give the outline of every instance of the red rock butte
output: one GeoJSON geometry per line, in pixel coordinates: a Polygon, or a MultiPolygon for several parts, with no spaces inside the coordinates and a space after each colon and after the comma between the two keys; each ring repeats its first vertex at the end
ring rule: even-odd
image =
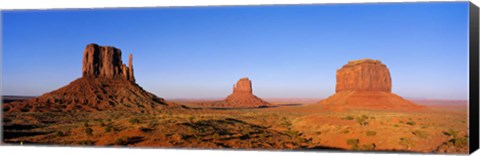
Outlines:
{"type": "Polygon", "coordinates": [[[252,89],[252,82],[247,78],[241,78],[233,87],[233,93],[228,96],[227,97],[224,101],[223,103],[223,107],[240,108],[251,108],[266,107],[271,106],[271,104],[254,95],[252,89]]]}
{"type": "Polygon", "coordinates": [[[343,110],[366,109],[377,109],[400,110],[414,110],[423,109],[424,107],[415,104],[391,92],[392,82],[389,70],[380,60],[362,59],[358,60],[350,61],[336,72],[336,93],[333,95],[319,102],[326,110],[343,110]]]}
{"type": "Polygon", "coordinates": [[[130,53],[128,66],[122,63],[122,55],[121,50],[110,46],[100,46],[96,44],[90,44],[86,46],[83,57],[82,72],[82,77],[75,80],[69,84],[54,91],[42,95],[42,96],[25,101],[8,103],[3,105],[3,110],[11,112],[66,112],[89,111],[116,110],[121,110],[139,112],[152,112],[166,108],[165,106],[177,106],[162,99],[146,91],[135,82],[132,61],[133,57],[130,53]]]}

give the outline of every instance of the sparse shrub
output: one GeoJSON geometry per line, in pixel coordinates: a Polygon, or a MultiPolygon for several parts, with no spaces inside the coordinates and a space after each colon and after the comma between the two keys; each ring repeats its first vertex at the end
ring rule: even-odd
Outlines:
{"type": "Polygon", "coordinates": [[[355,117],[348,115],[350,116],[347,116],[343,119],[349,120],[353,120],[354,118],[355,117]]]}
{"type": "Polygon", "coordinates": [[[260,139],[264,139],[265,137],[265,133],[260,133],[259,136],[260,139]]]}
{"type": "Polygon", "coordinates": [[[375,136],[376,134],[376,132],[374,131],[367,131],[366,134],[368,136],[375,136]]]}
{"type": "Polygon", "coordinates": [[[342,133],[344,134],[348,134],[349,132],[349,130],[343,130],[342,133]]]}
{"type": "Polygon", "coordinates": [[[153,120],[148,123],[148,127],[149,127],[153,129],[159,124],[155,121],[153,120]]]}
{"type": "Polygon", "coordinates": [[[366,115],[362,115],[361,117],[366,119],[370,118],[366,115]]]}
{"type": "Polygon", "coordinates": [[[320,131],[316,131],[315,134],[317,135],[321,135],[323,133],[320,131]]]}
{"type": "Polygon", "coordinates": [[[351,149],[354,150],[358,150],[359,148],[358,143],[359,145],[359,139],[347,139],[346,141],[348,145],[351,145],[351,149]]]}
{"type": "Polygon", "coordinates": [[[119,137],[121,138],[117,138],[114,143],[116,145],[126,145],[128,142],[128,137],[119,137]]]}
{"type": "Polygon", "coordinates": [[[458,133],[459,132],[452,129],[450,129],[446,132],[442,132],[445,133],[443,134],[449,136],[453,138],[457,138],[458,133]]]}
{"type": "Polygon", "coordinates": [[[412,148],[413,146],[414,148],[414,141],[412,139],[408,138],[400,138],[400,140],[399,144],[404,146],[408,149],[412,148]]]}
{"type": "Polygon", "coordinates": [[[347,139],[347,141],[346,141],[348,145],[358,145],[359,143],[359,139],[347,139]]]}
{"type": "Polygon", "coordinates": [[[83,145],[93,145],[96,143],[94,141],[88,140],[81,140],[83,141],[79,141],[78,144],[83,145]]]}
{"type": "Polygon", "coordinates": [[[399,125],[397,124],[395,124],[394,127],[399,127],[399,125]]]}
{"type": "Polygon", "coordinates": [[[194,122],[195,117],[192,115],[188,117],[189,122],[194,122]]]}
{"type": "Polygon", "coordinates": [[[139,119],[134,117],[134,118],[129,119],[129,123],[134,124],[139,124],[140,122],[140,120],[139,119]]]}
{"type": "Polygon", "coordinates": [[[85,127],[89,127],[88,121],[86,122],[84,122],[83,126],[85,127]]]}
{"type": "Polygon", "coordinates": [[[213,137],[213,139],[217,140],[221,137],[220,136],[218,133],[214,133],[212,137],[213,137]]]}
{"type": "Polygon", "coordinates": [[[360,116],[362,117],[356,117],[356,122],[360,124],[361,125],[368,125],[367,118],[368,120],[368,116],[364,115],[360,116]]]}
{"type": "Polygon", "coordinates": [[[114,129],[112,124],[108,124],[104,129],[105,132],[107,133],[113,131],[111,130],[115,130],[114,129]]]}
{"type": "Polygon", "coordinates": [[[88,127],[85,129],[85,133],[89,136],[91,136],[93,134],[93,130],[89,127],[88,127]]]}
{"type": "Polygon", "coordinates": [[[455,138],[448,141],[451,142],[455,145],[455,147],[460,148],[464,147],[468,145],[468,138],[464,137],[460,138],[455,138]]]}
{"type": "Polygon", "coordinates": [[[291,130],[286,130],[288,131],[285,131],[286,134],[292,137],[298,136],[302,134],[300,132],[291,130]]]}
{"type": "Polygon", "coordinates": [[[406,121],[406,124],[414,126],[412,125],[416,125],[416,122],[412,121],[408,121],[407,123],[406,121]]]}
{"type": "Polygon", "coordinates": [[[411,133],[421,138],[425,139],[429,136],[428,135],[426,132],[418,130],[416,130],[413,132],[411,133]]]}
{"type": "Polygon", "coordinates": [[[246,129],[245,128],[242,132],[242,133],[244,136],[248,136],[250,133],[250,131],[246,129]]]}
{"type": "Polygon", "coordinates": [[[58,131],[54,134],[59,137],[64,136],[64,133],[60,131],[58,131]]]}
{"type": "Polygon", "coordinates": [[[362,150],[374,150],[376,146],[374,143],[370,143],[372,144],[366,144],[362,145],[362,150]]]}

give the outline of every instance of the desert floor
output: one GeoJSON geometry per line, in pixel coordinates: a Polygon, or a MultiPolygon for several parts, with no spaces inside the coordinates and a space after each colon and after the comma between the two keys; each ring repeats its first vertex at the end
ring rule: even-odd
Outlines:
{"type": "Polygon", "coordinates": [[[36,112],[8,113],[3,113],[3,142],[8,144],[78,146],[91,146],[161,148],[180,148],[213,149],[222,148],[245,149],[286,150],[371,150],[405,152],[468,153],[468,117],[466,104],[444,104],[436,106],[430,102],[424,102],[428,106],[428,110],[410,112],[406,111],[383,111],[363,110],[334,112],[330,111],[323,111],[319,105],[306,105],[294,104],[271,108],[247,109],[210,109],[200,108],[188,110],[170,110],[147,114],[113,111],[66,113],[40,113],[36,112]]]}

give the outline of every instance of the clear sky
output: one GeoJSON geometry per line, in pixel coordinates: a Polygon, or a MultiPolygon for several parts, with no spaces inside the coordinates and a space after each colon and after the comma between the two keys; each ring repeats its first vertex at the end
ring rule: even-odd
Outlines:
{"type": "Polygon", "coordinates": [[[253,82],[254,94],[264,98],[325,98],[335,92],[335,72],[350,60],[366,58],[379,59],[390,69],[394,92],[408,98],[451,99],[468,99],[468,2],[438,3],[337,4],[317,5],[197,7],[114,9],[2,11],[2,89],[4,95],[40,95],[61,87],[81,76],[83,50],[88,43],[114,46],[121,49],[125,63],[129,53],[133,53],[133,62],[137,83],[147,90],[161,97],[168,98],[215,98],[224,97],[231,93],[233,84],[242,77],[249,77],[253,82]]]}

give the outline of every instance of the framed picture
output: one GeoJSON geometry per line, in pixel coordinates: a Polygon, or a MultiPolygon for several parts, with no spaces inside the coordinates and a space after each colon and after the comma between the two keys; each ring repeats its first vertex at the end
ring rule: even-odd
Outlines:
{"type": "Polygon", "coordinates": [[[124,8],[22,10],[2,10],[2,144],[17,146],[50,146],[185,149],[330,152],[470,154],[479,148],[479,72],[478,7],[470,2],[404,2],[400,3],[378,3],[199,6],[124,8]]]}

